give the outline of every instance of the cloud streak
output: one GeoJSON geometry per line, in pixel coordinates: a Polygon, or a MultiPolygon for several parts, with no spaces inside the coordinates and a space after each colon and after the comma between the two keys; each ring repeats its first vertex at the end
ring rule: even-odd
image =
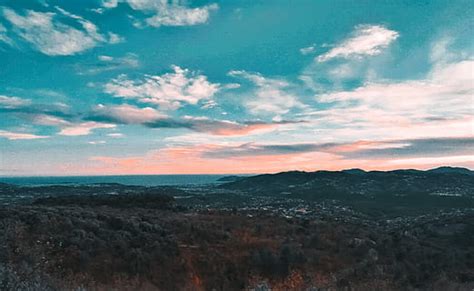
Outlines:
{"type": "Polygon", "coordinates": [[[23,99],[18,97],[14,97],[2,95],[0,95],[0,107],[8,109],[12,109],[22,107],[31,104],[31,101],[27,99],[23,99]]]}
{"type": "Polygon", "coordinates": [[[0,130],[0,136],[9,140],[22,140],[41,139],[48,138],[48,136],[45,136],[27,133],[12,132],[10,131],[0,130]]]}
{"type": "Polygon", "coordinates": [[[317,57],[316,60],[319,62],[324,62],[334,58],[343,58],[347,59],[354,58],[361,58],[365,56],[374,56],[382,53],[383,49],[387,48],[389,45],[399,37],[399,33],[393,30],[391,30],[381,25],[357,25],[355,29],[350,37],[338,44],[326,53],[317,57]]]}
{"type": "Polygon", "coordinates": [[[97,62],[88,64],[79,64],[75,66],[76,70],[79,75],[94,75],[106,72],[118,70],[136,69],[136,68],[140,67],[140,62],[137,55],[132,53],[129,53],[121,57],[113,57],[105,55],[100,55],[97,62]]]}
{"type": "Polygon", "coordinates": [[[419,157],[462,156],[470,155],[474,157],[474,153],[471,148],[474,148],[474,137],[447,137],[445,138],[435,138],[373,141],[362,141],[343,143],[306,143],[284,144],[265,144],[247,143],[235,146],[226,146],[218,147],[203,153],[203,157],[221,159],[251,156],[270,156],[319,152],[331,154],[339,156],[345,159],[357,160],[372,159],[393,159],[419,157]]]}
{"type": "Polygon", "coordinates": [[[186,129],[198,132],[209,133],[215,135],[227,136],[240,135],[245,135],[262,131],[270,130],[277,127],[292,124],[302,123],[304,121],[276,121],[272,122],[254,121],[237,122],[225,120],[215,120],[202,117],[191,117],[187,116],[179,119],[173,118],[161,113],[157,110],[149,107],[141,108],[129,105],[109,106],[99,105],[84,119],[99,122],[121,124],[137,124],[152,128],[186,129]]]}

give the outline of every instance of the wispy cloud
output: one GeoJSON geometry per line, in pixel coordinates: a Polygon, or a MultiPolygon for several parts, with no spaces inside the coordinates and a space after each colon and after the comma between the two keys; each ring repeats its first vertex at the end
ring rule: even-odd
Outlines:
{"type": "Polygon", "coordinates": [[[27,99],[23,99],[18,97],[13,97],[2,95],[0,95],[0,107],[8,109],[11,109],[20,107],[25,106],[31,104],[31,100],[27,99]]]}
{"type": "Polygon", "coordinates": [[[293,108],[305,108],[304,104],[300,102],[296,96],[289,92],[290,90],[291,84],[284,80],[269,78],[267,78],[257,73],[252,73],[244,71],[234,70],[227,73],[231,76],[247,79],[253,83],[255,87],[250,93],[246,93],[251,97],[243,101],[243,104],[250,113],[257,115],[264,114],[276,116],[288,113],[293,108]]]}
{"type": "Polygon", "coordinates": [[[107,106],[100,104],[91,112],[88,118],[93,120],[111,122],[121,124],[142,124],[155,121],[159,119],[167,118],[167,116],[161,113],[155,109],[150,107],[140,108],[134,106],[128,105],[107,106]]]}
{"type": "Polygon", "coordinates": [[[130,80],[123,74],[105,85],[105,92],[114,96],[119,97],[135,99],[143,103],[155,104],[167,109],[176,109],[186,104],[196,105],[199,101],[210,99],[220,88],[219,84],[209,82],[206,76],[186,69],[183,69],[178,66],[172,66],[173,72],[161,75],[147,76],[142,80],[130,80]]]}
{"type": "Polygon", "coordinates": [[[116,126],[112,124],[97,123],[93,122],[82,122],[84,123],[71,124],[62,128],[59,133],[59,135],[71,136],[75,136],[88,135],[90,134],[92,130],[98,129],[102,129],[113,128],[116,126]]]}
{"type": "MultiPolygon", "coordinates": [[[[81,114],[69,112],[69,107],[58,104],[32,104],[30,100],[17,97],[0,96],[0,114],[5,114],[2,118],[8,117],[11,115],[15,116],[20,119],[36,125],[49,126],[55,127],[59,129],[58,135],[74,136],[77,135],[89,135],[94,129],[107,128],[113,128],[117,125],[109,123],[101,123],[88,120],[82,120],[81,114]]],[[[23,136],[23,139],[31,138],[35,138],[34,135],[27,134],[25,135],[20,134],[18,135],[7,135],[13,139],[19,139],[23,136]]]]}
{"type": "Polygon", "coordinates": [[[34,103],[29,99],[22,98],[18,97],[13,97],[1,95],[0,98],[0,113],[8,116],[12,115],[27,121],[31,121],[35,117],[39,115],[44,115],[62,118],[72,118],[74,115],[69,112],[69,108],[67,105],[60,103],[42,104],[34,103]]]}
{"type": "Polygon", "coordinates": [[[36,115],[33,121],[35,124],[42,125],[58,127],[60,130],[58,134],[66,136],[76,136],[89,135],[92,131],[96,129],[100,129],[115,128],[116,126],[115,124],[107,123],[102,123],[91,121],[78,121],[74,122],[48,115],[36,115]]]}
{"type": "Polygon", "coordinates": [[[301,123],[303,121],[275,121],[271,122],[253,121],[248,121],[240,123],[230,121],[212,120],[205,118],[190,118],[185,121],[184,125],[197,132],[203,132],[210,133],[215,135],[228,136],[236,136],[247,135],[255,133],[259,133],[271,130],[276,128],[280,126],[291,124],[301,123]]]}
{"type": "Polygon", "coordinates": [[[187,129],[192,131],[206,133],[223,136],[233,136],[246,135],[270,131],[278,127],[287,125],[304,123],[304,121],[296,120],[283,120],[267,122],[261,121],[246,121],[240,122],[225,120],[218,120],[205,117],[198,117],[186,116],[178,118],[173,118],[162,112],[150,107],[141,108],[127,104],[117,105],[104,105],[100,104],[87,113],[70,113],[64,110],[68,109],[61,106],[44,106],[40,104],[30,104],[22,99],[9,97],[0,108],[0,113],[13,114],[17,114],[19,118],[23,119],[38,125],[55,127],[59,129],[59,135],[88,135],[95,129],[102,129],[113,128],[117,125],[129,125],[131,124],[140,125],[151,128],[187,129]]]}
{"type": "Polygon", "coordinates": [[[105,145],[106,143],[106,141],[102,140],[98,140],[100,141],[89,141],[88,144],[95,145],[105,145]]]}
{"type": "Polygon", "coordinates": [[[2,137],[11,140],[22,140],[39,139],[48,138],[48,136],[37,135],[28,133],[11,132],[11,131],[0,130],[0,137],[2,137]]]}
{"type": "Polygon", "coordinates": [[[355,29],[351,36],[347,39],[338,44],[326,53],[317,57],[316,60],[319,62],[323,62],[335,58],[358,58],[368,56],[378,55],[394,41],[399,37],[399,33],[397,31],[391,30],[381,25],[358,25],[355,29]]]}
{"type": "Polygon", "coordinates": [[[225,120],[217,120],[204,117],[193,117],[187,116],[178,119],[170,117],[150,107],[140,108],[131,105],[109,106],[99,105],[85,118],[91,121],[110,124],[139,124],[151,128],[187,129],[189,130],[223,136],[246,135],[263,131],[289,124],[301,123],[303,121],[279,121],[271,122],[253,121],[237,122],[225,120]]]}
{"type": "Polygon", "coordinates": [[[302,48],[299,50],[302,55],[306,55],[314,53],[316,51],[316,47],[313,43],[313,45],[311,45],[307,47],[302,48]]]}
{"type": "Polygon", "coordinates": [[[119,35],[113,34],[105,35],[100,33],[96,25],[80,16],[72,14],[58,7],[55,8],[59,13],[52,12],[40,12],[28,10],[22,15],[9,8],[2,8],[3,16],[13,25],[13,31],[26,41],[32,44],[36,49],[45,54],[51,56],[60,56],[73,55],[91,49],[102,43],[117,43],[120,39],[119,35]],[[62,21],[66,19],[74,21],[77,25],[69,25],[62,21]]]}
{"type": "Polygon", "coordinates": [[[471,151],[474,146],[474,137],[439,137],[437,138],[385,140],[365,140],[352,142],[338,143],[297,143],[275,144],[244,143],[239,145],[222,145],[210,147],[207,151],[202,152],[202,157],[213,159],[227,159],[251,156],[268,156],[312,153],[325,153],[335,155],[347,160],[391,160],[404,159],[420,157],[431,157],[431,158],[447,156],[470,156],[474,159],[474,153],[471,151]]]}
{"type": "Polygon", "coordinates": [[[124,134],[120,133],[110,133],[106,135],[113,138],[121,138],[125,136],[124,134]]]}
{"type": "MultiPolygon", "coordinates": [[[[466,136],[468,137],[453,137],[443,138],[443,137],[419,139],[397,140],[360,143],[356,143],[346,146],[345,151],[341,153],[345,158],[356,159],[387,159],[416,158],[422,157],[429,158],[446,156],[470,156],[474,159],[474,153],[472,150],[474,147],[474,137],[466,136]]],[[[335,148],[340,150],[345,148],[335,148]]]]}
{"type": "Polygon", "coordinates": [[[13,41],[7,34],[7,30],[4,25],[3,26],[0,22],[0,42],[3,42],[9,45],[13,45],[13,41]]]}
{"type": "Polygon", "coordinates": [[[93,75],[111,71],[120,70],[134,69],[140,67],[140,62],[137,55],[132,53],[129,53],[121,57],[114,57],[103,55],[98,56],[98,61],[93,63],[87,64],[76,64],[75,68],[79,75],[93,75]]]}
{"type": "MultiPolygon", "coordinates": [[[[145,19],[145,24],[153,27],[168,26],[191,26],[205,23],[208,21],[211,12],[219,8],[218,4],[213,4],[196,7],[190,7],[187,5],[187,1],[179,0],[175,1],[161,0],[105,0],[103,3],[103,7],[108,9],[117,7],[120,2],[126,3],[134,10],[141,11],[147,15],[153,15],[145,19]]],[[[138,21],[134,25],[141,28],[144,24],[138,21]]],[[[103,10],[96,10],[99,12],[103,12],[103,10]]]]}

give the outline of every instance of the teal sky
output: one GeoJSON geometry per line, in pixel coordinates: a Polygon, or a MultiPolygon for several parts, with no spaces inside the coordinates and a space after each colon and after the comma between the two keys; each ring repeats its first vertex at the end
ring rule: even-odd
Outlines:
{"type": "Polygon", "coordinates": [[[202,1],[110,0],[54,1],[50,0],[0,0],[0,175],[162,174],[183,173],[254,173],[293,170],[339,169],[357,167],[367,169],[428,168],[443,165],[453,165],[474,168],[474,51],[473,25],[474,5],[472,1],[202,1]]]}

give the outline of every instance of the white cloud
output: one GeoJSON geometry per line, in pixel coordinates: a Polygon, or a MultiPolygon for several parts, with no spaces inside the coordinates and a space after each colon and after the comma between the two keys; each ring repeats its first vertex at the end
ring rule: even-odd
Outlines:
{"type": "Polygon", "coordinates": [[[106,144],[106,141],[102,140],[98,140],[100,141],[89,141],[88,144],[95,145],[102,145],[106,144]]]}
{"type": "Polygon", "coordinates": [[[350,91],[344,91],[325,94],[317,97],[318,102],[331,102],[332,107],[307,114],[306,118],[313,118],[313,127],[319,127],[320,134],[329,135],[333,138],[345,140],[363,137],[368,139],[397,138],[402,133],[405,138],[435,137],[442,133],[447,136],[471,136],[474,132],[473,106],[474,102],[474,59],[469,59],[452,63],[436,63],[424,79],[390,82],[386,81],[372,82],[350,91]]]}
{"type": "Polygon", "coordinates": [[[143,108],[139,108],[134,106],[129,105],[107,106],[100,104],[95,108],[94,112],[99,115],[108,117],[120,122],[128,124],[140,124],[155,121],[161,118],[166,118],[167,116],[150,107],[143,108]]]}
{"type": "Polygon", "coordinates": [[[103,0],[102,4],[104,6],[102,7],[109,8],[113,8],[117,7],[118,3],[118,0],[103,0]]]}
{"type": "Polygon", "coordinates": [[[101,56],[98,56],[98,58],[100,61],[109,62],[113,60],[114,58],[110,56],[103,55],[99,55],[101,56]]]}
{"type": "Polygon", "coordinates": [[[117,34],[110,32],[108,32],[108,36],[109,38],[108,42],[111,44],[115,44],[120,43],[125,41],[125,39],[117,34]]]}
{"type": "Polygon", "coordinates": [[[169,5],[163,7],[163,9],[157,11],[157,14],[147,19],[146,22],[151,26],[157,27],[162,26],[189,26],[201,24],[207,22],[211,11],[218,9],[218,4],[213,4],[196,8],[188,8],[183,6],[175,5],[171,5],[167,4],[169,5]]]}
{"type": "Polygon", "coordinates": [[[353,65],[349,64],[340,64],[342,65],[335,66],[335,67],[328,70],[328,75],[334,79],[334,80],[348,78],[355,76],[356,72],[356,70],[353,65]]]}
{"type": "Polygon", "coordinates": [[[106,135],[113,138],[120,138],[124,137],[124,134],[120,133],[110,133],[106,135]]]}
{"type": "Polygon", "coordinates": [[[8,8],[3,8],[3,14],[8,21],[14,26],[13,31],[15,32],[26,41],[30,43],[38,50],[47,55],[54,56],[60,56],[73,55],[95,47],[101,43],[117,43],[120,39],[119,35],[111,34],[107,37],[100,33],[96,25],[80,16],[68,12],[56,6],[56,10],[61,14],[50,12],[38,12],[28,9],[24,15],[20,15],[13,10],[8,8]],[[73,26],[64,23],[59,20],[61,17],[70,19],[75,21],[77,25],[73,26]]]}
{"type": "Polygon", "coordinates": [[[164,108],[173,109],[179,108],[184,104],[189,104],[196,105],[199,101],[210,99],[220,88],[219,84],[209,82],[206,76],[192,72],[187,69],[183,69],[177,66],[172,66],[173,72],[155,76],[146,76],[144,80],[133,81],[128,79],[124,74],[105,85],[105,92],[113,95],[119,97],[136,99],[143,103],[156,104],[164,108]]]}
{"type": "Polygon", "coordinates": [[[12,132],[3,130],[0,130],[0,137],[6,138],[10,140],[14,140],[33,139],[37,139],[48,138],[48,136],[42,136],[33,134],[23,133],[12,132]]]}
{"type": "Polygon", "coordinates": [[[323,62],[335,58],[359,58],[365,56],[371,56],[380,54],[382,50],[388,47],[390,43],[391,43],[399,37],[399,33],[380,25],[358,25],[352,35],[352,36],[337,45],[326,53],[317,57],[316,60],[319,62],[323,62]]]}
{"type": "Polygon", "coordinates": [[[245,101],[244,100],[244,105],[250,113],[258,115],[259,114],[265,114],[278,115],[288,113],[293,108],[301,108],[305,107],[294,95],[288,92],[288,88],[292,85],[284,80],[266,78],[259,74],[255,73],[251,73],[244,71],[231,71],[227,74],[231,76],[244,78],[252,82],[256,87],[251,93],[251,98],[245,101]]]}
{"type": "Polygon", "coordinates": [[[202,107],[201,105],[201,109],[210,109],[216,107],[218,105],[216,101],[214,100],[209,100],[205,102],[204,103],[202,107]]]}
{"type": "Polygon", "coordinates": [[[0,95],[0,106],[4,108],[16,108],[31,104],[31,101],[27,99],[23,99],[18,97],[13,97],[2,95],[0,95]]]}
{"type": "MultiPolygon", "coordinates": [[[[192,8],[187,5],[187,1],[181,0],[167,1],[169,0],[104,0],[102,4],[104,8],[116,8],[119,2],[126,2],[132,9],[144,12],[146,14],[154,14],[146,19],[145,18],[145,23],[150,26],[156,27],[165,26],[191,26],[206,23],[210,16],[211,11],[217,10],[219,8],[217,4],[213,4],[192,8]]],[[[143,27],[143,24],[141,22],[133,24],[137,27],[143,27]]]]}
{"type": "Polygon", "coordinates": [[[311,46],[306,47],[299,50],[301,54],[306,55],[310,54],[314,52],[315,52],[316,48],[315,45],[311,45],[311,46]]]}
{"type": "Polygon", "coordinates": [[[427,79],[421,80],[410,80],[402,82],[390,83],[369,83],[352,91],[339,92],[322,95],[318,99],[323,102],[341,102],[354,101],[372,108],[401,112],[405,110],[404,115],[413,114],[435,114],[441,117],[451,116],[457,113],[472,111],[467,104],[473,104],[474,88],[473,76],[474,68],[474,60],[466,60],[460,62],[446,65],[442,67],[438,66],[430,73],[427,79]]]}

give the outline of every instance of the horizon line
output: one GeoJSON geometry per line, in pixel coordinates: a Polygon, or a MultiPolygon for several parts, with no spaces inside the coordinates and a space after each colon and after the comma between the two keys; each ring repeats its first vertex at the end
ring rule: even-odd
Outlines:
{"type": "Polygon", "coordinates": [[[332,170],[320,169],[311,171],[301,170],[296,169],[284,171],[273,172],[251,173],[199,173],[191,174],[193,173],[181,174],[177,173],[157,174],[153,174],[147,173],[139,174],[133,173],[135,174],[107,174],[99,175],[93,174],[51,175],[1,175],[0,173],[0,178],[39,178],[62,177],[102,177],[125,176],[250,176],[270,174],[274,174],[292,172],[303,172],[308,173],[324,171],[329,172],[339,172],[353,170],[361,170],[365,172],[388,172],[405,170],[428,171],[441,168],[452,168],[465,169],[470,171],[474,171],[474,168],[456,166],[444,165],[431,168],[424,169],[410,168],[399,168],[387,170],[368,170],[361,168],[347,168],[339,170],[332,170]]]}

